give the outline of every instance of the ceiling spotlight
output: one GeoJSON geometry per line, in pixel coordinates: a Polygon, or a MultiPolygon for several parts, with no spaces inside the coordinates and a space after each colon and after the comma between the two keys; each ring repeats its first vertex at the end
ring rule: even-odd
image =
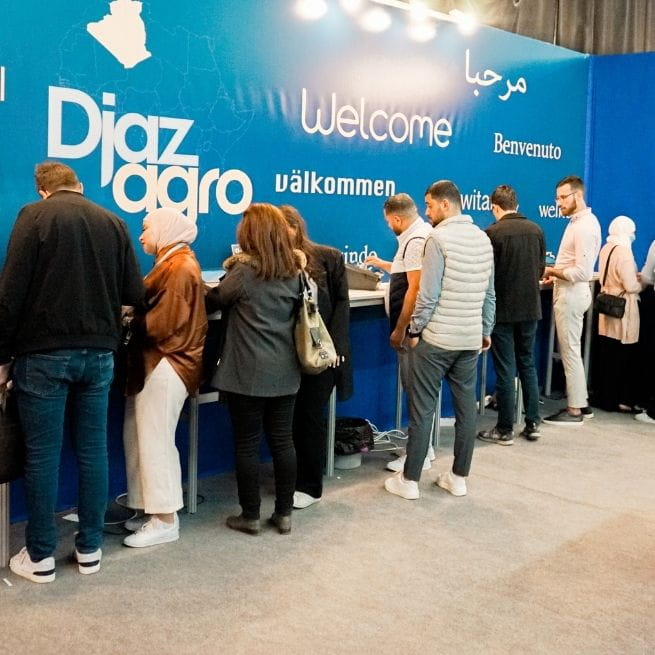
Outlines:
{"type": "Polygon", "coordinates": [[[322,18],[327,11],[327,5],[325,0],[297,0],[295,6],[295,10],[299,17],[305,20],[316,20],[322,18]]]}
{"type": "Polygon", "coordinates": [[[384,31],[390,27],[391,23],[391,18],[388,12],[381,8],[377,7],[369,10],[361,16],[360,25],[367,31],[379,33],[384,31]]]}
{"type": "Polygon", "coordinates": [[[455,20],[460,31],[465,35],[469,35],[476,31],[478,27],[478,21],[476,17],[473,13],[466,13],[454,8],[449,13],[455,20]]]}
{"type": "Polygon", "coordinates": [[[409,4],[409,11],[411,19],[415,21],[422,21],[426,19],[428,14],[428,8],[425,2],[421,0],[411,0],[409,4]]]}
{"type": "Polygon", "coordinates": [[[343,9],[348,13],[353,14],[357,12],[361,8],[362,0],[340,0],[340,4],[343,9]]]}
{"type": "Polygon", "coordinates": [[[413,40],[420,42],[426,42],[434,38],[436,34],[436,27],[433,23],[425,21],[421,22],[417,22],[411,21],[407,27],[408,36],[413,40]]]}

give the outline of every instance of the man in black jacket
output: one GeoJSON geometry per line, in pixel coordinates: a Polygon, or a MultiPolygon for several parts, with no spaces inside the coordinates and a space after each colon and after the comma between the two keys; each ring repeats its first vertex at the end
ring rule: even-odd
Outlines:
{"type": "Polygon", "coordinates": [[[496,322],[492,335],[492,351],[497,378],[496,393],[498,408],[498,422],[491,430],[479,432],[478,439],[504,445],[513,445],[514,381],[517,366],[522,387],[526,418],[526,425],[520,435],[533,442],[539,438],[539,391],[534,355],[534,346],[537,323],[541,316],[539,281],[543,274],[545,263],[545,242],[542,229],[517,212],[518,206],[517,197],[513,187],[502,185],[496,188],[491,196],[492,212],[497,222],[486,230],[494,250],[496,301],[496,322]]]}
{"type": "Polygon", "coordinates": [[[120,339],[121,305],[134,305],[142,299],[144,285],[125,224],[113,214],[84,198],[81,184],[72,168],[57,162],[44,162],[35,168],[36,189],[43,200],[21,208],[12,232],[0,281],[0,385],[7,385],[11,368],[26,445],[25,483],[27,511],[26,546],[10,560],[11,571],[37,583],[55,580],[54,554],[57,538],[54,514],[57,496],[59,462],[63,438],[64,417],[68,409],[79,474],[79,530],[75,539],[75,554],[81,574],[99,571],[108,481],[107,446],[107,412],[109,388],[113,375],[113,353],[120,339]]]}

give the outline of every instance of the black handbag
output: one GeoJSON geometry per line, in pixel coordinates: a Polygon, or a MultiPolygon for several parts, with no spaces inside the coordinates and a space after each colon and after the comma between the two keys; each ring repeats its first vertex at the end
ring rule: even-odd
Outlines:
{"type": "Polygon", "coordinates": [[[25,451],[23,434],[18,415],[18,410],[14,393],[5,389],[0,390],[0,484],[6,483],[23,476],[25,451]]]}
{"type": "Polygon", "coordinates": [[[606,264],[601,288],[601,292],[595,297],[594,306],[596,311],[605,315],[616,318],[623,318],[625,311],[626,299],[623,294],[617,295],[610,294],[603,292],[609,266],[610,260],[616,246],[610,251],[606,264]]]}

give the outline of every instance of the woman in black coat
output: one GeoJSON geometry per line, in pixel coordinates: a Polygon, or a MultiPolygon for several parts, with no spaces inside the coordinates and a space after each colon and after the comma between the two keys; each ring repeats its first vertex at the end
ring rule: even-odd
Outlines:
{"type": "Polygon", "coordinates": [[[293,505],[295,509],[305,508],[319,501],[322,495],[322,481],[326,455],[327,427],[325,418],[326,408],[332,389],[336,386],[339,400],[347,400],[352,394],[352,373],[349,336],[349,300],[345,266],[341,252],[334,248],[314,243],[308,238],[305,222],[299,212],[292,206],[284,205],[280,208],[293,234],[295,248],[303,251],[307,257],[307,271],[318,286],[318,300],[319,310],[333,341],[339,358],[337,367],[330,368],[318,375],[302,375],[294,411],[293,428],[293,438],[297,459],[297,479],[293,505]]]}

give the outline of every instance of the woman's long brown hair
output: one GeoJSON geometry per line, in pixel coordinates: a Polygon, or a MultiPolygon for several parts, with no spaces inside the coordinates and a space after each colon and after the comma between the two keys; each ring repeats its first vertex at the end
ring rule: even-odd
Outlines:
{"type": "Polygon", "coordinates": [[[294,276],[298,271],[298,264],[293,252],[294,247],[287,223],[281,211],[272,204],[264,203],[254,203],[247,208],[237,229],[237,240],[243,252],[257,259],[260,265],[258,276],[266,280],[277,278],[288,278],[294,276]]]}
{"type": "Polygon", "coordinates": [[[304,252],[307,258],[307,264],[306,268],[309,274],[314,280],[319,281],[324,272],[318,264],[317,245],[309,238],[305,221],[297,209],[290,205],[280,205],[280,209],[288,225],[294,232],[294,247],[304,252]]]}

